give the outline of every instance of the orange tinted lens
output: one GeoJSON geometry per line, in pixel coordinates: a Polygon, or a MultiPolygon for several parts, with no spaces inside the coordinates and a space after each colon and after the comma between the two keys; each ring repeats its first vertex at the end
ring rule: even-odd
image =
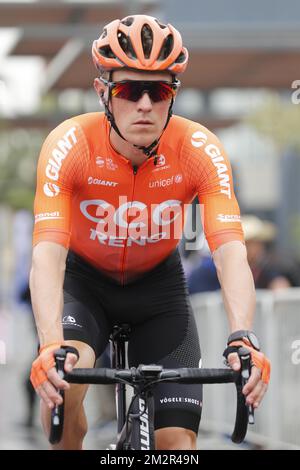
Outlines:
{"type": "Polygon", "coordinates": [[[125,81],[123,82],[115,83],[111,90],[112,96],[136,102],[140,99],[142,95],[147,91],[152,102],[157,102],[171,99],[175,94],[175,91],[172,86],[167,83],[159,81],[125,81]]]}
{"type": "Polygon", "coordinates": [[[167,100],[171,99],[175,95],[175,91],[172,87],[172,86],[166,83],[162,82],[153,82],[152,90],[152,94],[150,91],[150,98],[155,102],[167,100]]]}
{"type": "Polygon", "coordinates": [[[119,82],[121,83],[116,83],[113,87],[111,92],[113,97],[116,97],[133,101],[135,101],[135,100],[131,98],[134,96],[135,92],[133,85],[132,87],[132,82],[119,82]]]}

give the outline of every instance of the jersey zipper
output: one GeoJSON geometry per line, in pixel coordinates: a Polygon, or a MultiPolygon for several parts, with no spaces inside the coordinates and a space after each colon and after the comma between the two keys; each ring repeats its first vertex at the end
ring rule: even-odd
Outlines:
{"type": "MultiPolygon", "coordinates": [[[[127,229],[127,236],[126,243],[124,248],[123,255],[121,270],[121,282],[123,286],[125,282],[125,260],[127,252],[127,245],[128,235],[129,226],[127,229]]],[[[134,192],[135,188],[136,176],[138,171],[138,167],[137,165],[133,165],[132,167],[133,175],[133,182],[131,198],[131,204],[133,201],[134,192]]]]}

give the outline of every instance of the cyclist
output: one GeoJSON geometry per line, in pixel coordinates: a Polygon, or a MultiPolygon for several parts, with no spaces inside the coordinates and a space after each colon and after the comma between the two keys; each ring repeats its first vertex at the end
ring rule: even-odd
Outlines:
{"type": "MultiPolygon", "coordinates": [[[[269,362],[259,350],[255,336],[251,331],[255,302],[253,279],[249,269],[239,215],[239,209],[233,190],[231,170],[224,150],[215,135],[199,124],[172,114],[172,108],[180,82],[177,77],[187,67],[188,51],[183,45],[180,33],[170,24],[164,25],[151,16],[133,15],[120,20],[115,20],[105,26],[101,37],[93,42],[92,55],[99,75],[93,83],[106,112],[87,113],[67,120],[51,132],[43,145],[38,163],[33,257],[30,281],[32,299],[40,343],[39,354],[32,367],[31,380],[41,399],[43,426],[48,433],[50,409],[61,400],[55,388],[67,390],[64,432],[61,443],[53,448],[81,449],[87,426],[83,405],[87,385],[70,385],[59,377],[54,368],[53,352],[62,345],[68,348],[66,371],[71,371],[73,367],[92,367],[107,345],[110,332],[115,323],[129,323],[132,329],[129,345],[129,365],[159,363],[166,367],[200,367],[200,346],[177,246],[184,222],[183,209],[197,194],[201,202],[205,233],[217,267],[232,335],[225,354],[231,367],[239,369],[239,360],[236,352],[239,345],[247,345],[251,351],[253,364],[251,379],[244,389],[248,402],[257,407],[266,391],[269,374],[269,362]]],[[[155,433],[157,449],[195,449],[202,405],[202,388],[198,385],[159,384],[155,393],[155,433]]]]}

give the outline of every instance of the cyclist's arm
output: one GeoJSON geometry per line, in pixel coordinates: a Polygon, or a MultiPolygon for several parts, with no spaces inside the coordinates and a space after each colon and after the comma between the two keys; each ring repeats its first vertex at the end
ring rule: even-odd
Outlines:
{"type": "MultiPolygon", "coordinates": [[[[33,236],[33,249],[32,268],[30,276],[30,284],[33,307],[41,348],[38,356],[33,363],[31,373],[31,381],[40,396],[49,407],[53,407],[55,403],[60,403],[61,399],[54,387],[67,389],[69,385],[58,375],[54,367],[54,351],[58,349],[63,342],[63,332],[61,322],[61,317],[63,305],[63,287],[66,258],[71,236],[71,228],[72,202],[79,178],[88,159],[88,146],[82,130],[76,121],[67,120],[51,132],[43,144],[39,159],[37,173],[37,186],[34,206],[35,218],[35,224],[33,236]]],[[[78,360],[76,354],[68,353],[65,368],[69,372],[78,360]]]]}
{"type": "MultiPolygon", "coordinates": [[[[31,381],[38,394],[46,405],[51,408],[62,403],[62,398],[56,390],[61,389],[68,390],[70,387],[68,383],[61,378],[54,367],[54,360],[53,353],[64,342],[62,329],[61,314],[63,306],[63,285],[67,252],[66,248],[58,244],[51,242],[40,242],[33,248],[32,266],[30,276],[30,286],[33,309],[41,348],[39,356],[33,363],[31,371],[31,381]]],[[[66,371],[71,371],[78,359],[75,354],[68,353],[65,368],[66,371]]]]}
{"type": "Polygon", "coordinates": [[[255,292],[253,279],[247,259],[247,255],[241,223],[239,206],[235,195],[230,162],[223,146],[217,137],[207,130],[207,143],[201,147],[202,151],[201,165],[198,169],[198,195],[201,205],[202,221],[206,237],[212,253],[223,295],[225,307],[229,321],[230,330],[251,329],[255,307],[255,292]]]}
{"type": "Polygon", "coordinates": [[[30,285],[32,304],[41,348],[46,344],[63,342],[63,334],[61,318],[63,303],[63,285],[65,270],[65,263],[68,250],[64,246],[51,242],[40,242],[33,248],[32,265],[30,276],[30,285]]]}
{"type": "Polygon", "coordinates": [[[81,127],[76,120],[67,120],[61,124],[49,134],[42,147],[39,159],[37,173],[37,186],[34,206],[35,222],[33,237],[33,255],[30,282],[32,301],[41,346],[55,342],[59,342],[63,340],[61,317],[63,301],[63,286],[66,257],[70,241],[71,231],[72,202],[78,182],[88,161],[89,151],[86,139],[81,127]]]}
{"type": "MultiPolygon", "coordinates": [[[[243,329],[251,329],[255,306],[255,295],[253,279],[247,260],[244,238],[240,220],[240,210],[234,192],[230,163],[222,145],[215,135],[202,126],[193,123],[189,130],[183,143],[181,163],[184,169],[188,185],[197,192],[201,207],[201,214],[204,231],[217,268],[218,276],[222,287],[222,291],[231,331],[243,329]]],[[[247,397],[247,402],[258,406],[266,390],[269,377],[270,365],[263,353],[252,351],[252,359],[256,366],[252,368],[250,380],[244,387],[243,392],[247,397]]],[[[240,363],[237,353],[228,354],[228,361],[231,367],[237,371],[240,367],[240,363]]]]}
{"type": "Polygon", "coordinates": [[[251,330],[252,326],[255,308],[255,290],[253,278],[247,259],[246,246],[239,241],[232,241],[222,245],[214,251],[213,258],[217,271],[218,278],[221,285],[225,308],[227,313],[231,332],[239,330],[251,330]]]}
{"type": "MultiPolygon", "coordinates": [[[[241,330],[252,330],[252,325],[255,308],[255,290],[253,277],[248,264],[245,245],[238,241],[232,241],[221,246],[213,253],[213,257],[217,270],[218,276],[222,289],[222,293],[230,327],[231,332],[241,330]]],[[[270,376],[270,363],[266,356],[250,347],[252,363],[255,365],[252,367],[250,379],[243,389],[247,404],[252,405],[257,408],[262,400],[267,388],[270,376]]],[[[236,352],[232,352],[227,357],[229,365],[235,370],[240,370],[240,361],[236,352]]],[[[232,342],[230,346],[248,346],[241,342],[232,342]]]]}

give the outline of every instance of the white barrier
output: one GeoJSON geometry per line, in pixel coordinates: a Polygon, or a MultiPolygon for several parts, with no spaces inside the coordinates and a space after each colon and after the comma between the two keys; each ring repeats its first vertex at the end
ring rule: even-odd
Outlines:
{"type": "MultiPolygon", "coordinates": [[[[276,293],[262,290],[257,292],[257,306],[254,329],[257,333],[264,351],[271,361],[272,367],[271,380],[268,391],[261,406],[255,414],[255,425],[249,427],[249,434],[251,441],[256,442],[264,447],[273,448],[283,447],[288,448],[300,448],[300,288],[295,288],[276,293]]],[[[191,298],[200,338],[203,360],[202,367],[223,367],[222,355],[229,332],[227,320],[220,293],[215,292],[204,294],[194,294],[191,298]]],[[[235,393],[234,386],[223,385],[205,386],[204,393],[204,404],[202,425],[216,432],[228,433],[233,425],[235,417],[235,393]]]]}

